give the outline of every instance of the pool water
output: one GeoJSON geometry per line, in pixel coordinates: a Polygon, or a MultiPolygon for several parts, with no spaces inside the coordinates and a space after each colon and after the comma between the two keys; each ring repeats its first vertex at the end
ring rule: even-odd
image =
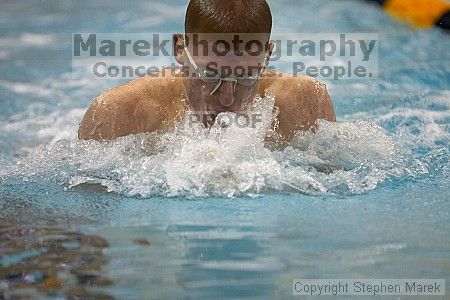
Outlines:
{"type": "MultiPolygon", "coordinates": [[[[138,299],[143,298],[291,298],[293,278],[439,278],[448,280],[450,276],[450,195],[449,191],[450,91],[450,40],[448,34],[436,29],[417,31],[392,20],[377,7],[361,1],[270,1],[274,17],[274,32],[379,32],[379,78],[375,80],[325,81],[334,103],[338,121],[334,124],[323,122],[318,133],[299,135],[284,149],[268,149],[262,142],[263,128],[231,128],[226,132],[207,133],[201,128],[187,129],[182,126],[163,136],[148,134],[125,137],[109,143],[75,141],[78,125],[92,99],[102,91],[122,82],[111,80],[91,80],[71,69],[71,34],[78,32],[182,32],[186,1],[157,1],[107,2],[100,9],[94,4],[81,4],[76,1],[49,1],[39,6],[26,1],[0,3],[0,298],[26,295],[44,298],[83,296],[138,299]]],[[[253,108],[270,116],[274,99],[269,95],[253,108]]]]}

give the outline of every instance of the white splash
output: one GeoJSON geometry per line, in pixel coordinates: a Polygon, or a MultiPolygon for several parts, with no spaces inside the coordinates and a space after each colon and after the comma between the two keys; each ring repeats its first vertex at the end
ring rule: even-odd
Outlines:
{"type": "Polygon", "coordinates": [[[286,146],[280,149],[269,148],[264,141],[265,134],[272,132],[275,96],[270,95],[263,99],[258,98],[248,112],[262,115],[261,122],[254,126],[244,127],[231,123],[226,129],[215,123],[210,130],[187,118],[172,131],[163,135],[152,133],[127,136],[110,142],[60,140],[49,146],[43,146],[11,169],[10,173],[27,177],[41,176],[71,188],[83,184],[99,184],[106,187],[108,191],[131,196],[149,197],[154,195],[195,197],[212,196],[234,197],[243,195],[252,196],[276,192],[298,192],[310,194],[350,194],[367,192],[391,176],[399,176],[409,172],[391,138],[387,136],[383,129],[374,123],[361,121],[336,123],[321,121],[317,133],[300,133],[286,146]]]}

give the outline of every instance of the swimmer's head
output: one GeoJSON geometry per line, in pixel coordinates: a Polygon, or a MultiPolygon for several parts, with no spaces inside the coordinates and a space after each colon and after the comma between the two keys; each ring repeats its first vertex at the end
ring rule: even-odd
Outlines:
{"type": "Polygon", "coordinates": [[[265,0],[190,0],[187,10],[185,21],[185,34],[174,34],[174,52],[176,60],[182,65],[185,72],[184,83],[189,101],[192,109],[198,112],[211,112],[216,115],[224,111],[238,112],[245,109],[245,105],[253,100],[259,88],[259,77],[267,64],[274,45],[269,42],[272,24],[272,18],[270,8],[265,0]]]}

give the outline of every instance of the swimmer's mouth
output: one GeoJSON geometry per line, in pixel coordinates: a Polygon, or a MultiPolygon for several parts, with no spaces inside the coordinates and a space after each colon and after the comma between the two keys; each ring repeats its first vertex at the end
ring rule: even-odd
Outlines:
{"type": "Polygon", "coordinates": [[[217,115],[219,114],[205,114],[205,116],[203,118],[203,124],[208,128],[213,126],[216,121],[217,115]]]}
{"type": "Polygon", "coordinates": [[[222,108],[224,109],[217,109],[205,112],[202,117],[203,124],[207,127],[211,127],[215,122],[217,117],[220,113],[226,112],[230,112],[230,110],[228,109],[222,108]]]}
{"type": "Polygon", "coordinates": [[[217,117],[220,113],[220,112],[215,111],[213,112],[208,112],[204,114],[203,119],[203,123],[205,126],[206,127],[212,127],[215,122],[215,121],[217,117]]]}

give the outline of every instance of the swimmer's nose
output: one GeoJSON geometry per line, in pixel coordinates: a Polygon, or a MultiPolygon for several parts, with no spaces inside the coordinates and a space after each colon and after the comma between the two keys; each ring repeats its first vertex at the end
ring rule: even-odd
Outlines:
{"type": "Polygon", "coordinates": [[[233,105],[235,100],[234,93],[234,82],[224,81],[217,94],[220,104],[226,107],[232,106],[233,105]]]}

